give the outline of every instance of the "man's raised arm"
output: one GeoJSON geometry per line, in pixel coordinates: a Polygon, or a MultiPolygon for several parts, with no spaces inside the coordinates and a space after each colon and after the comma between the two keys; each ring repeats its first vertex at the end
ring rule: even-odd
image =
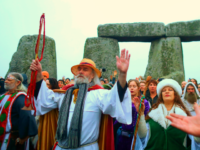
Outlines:
{"type": "Polygon", "coordinates": [[[117,81],[118,87],[118,92],[120,100],[121,101],[123,100],[125,92],[126,92],[127,86],[127,82],[126,80],[128,68],[129,67],[130,55],[128,52],[128,50],[124,49],[121,51],[121,55],[120,57],[116,56],[116,61],[117,69],[119,70],[118,83],[117,81]]]}

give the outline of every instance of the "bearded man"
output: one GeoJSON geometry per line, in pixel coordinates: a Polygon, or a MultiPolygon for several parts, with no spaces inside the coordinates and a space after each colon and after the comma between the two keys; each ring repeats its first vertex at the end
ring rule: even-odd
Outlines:
{"type": "Polygon", "coordinates": [[[32,136],[38,135],[37,134],[37,128],[34,116],[31,115],[31,111],[27,111],[20,109],[24,107],[24,103],[26,94],[26,89],[22,83],[23,79],[22,75],[18,73],[12,72],[13,73],[9,73],[9,74],[5,80],[5,83],[4,87],[7,91],[6,93],[0,96],[0,122],[1,120],[0,127],[0,149],[3,150],[28,150],[29,148],[28,138],[32,136]]]}
{"type": "Polygon", "coordinates": [[[194,83],[190,82],[188,82],[185,87],[184,92],[182,98],[184,104],[189,111],[190,111],[191,115],[194,115],[192,116],[196,115],[195,111],[194,110],[194,105],[195,101],[199,106],[200,102],[198,91],[194,83]]]}
{"type": "Polygon", "coordinates": [[[118,81],[116,85],[110,90],[106,90],[102,88],[99,79],[101,72],[97,69],[95,64],[92,60],[88,59],[83,59],[80,64],[76,65],[71,68],[72,73],[75,75],[75,85],[71,87],[67,90],[65,94],[58,93],[54,93],[53,91],[48,89],[44,81],[42,81],[42,74],[41,76],[42,69],[41,65],[38,60],[34,60],[29,68],[33,71],[38,71],[36,88],[35,95],[37,99],[36,104],[37,110],[37,114],[42,115],[56,108],[60,109],[59,110],[59,114],[58,125],[56,133],[56,137],[57,143],[54,147],[55,150],[65,150],[63,149],[72,150],[96,150],[100,149],[97,142],[100,133],[99,132],[102,113],[107,114],[116,119],[120,122],[126,124],[130,124],[132,121],[131,112],[132,114],[131,103],[131,97],[130,92],[127,88],[126,78],[129,65],[130,58],[130,54],[125,49],[121,51],[121,57],[116,56],[116,64],[119,71],[118,81]]]}

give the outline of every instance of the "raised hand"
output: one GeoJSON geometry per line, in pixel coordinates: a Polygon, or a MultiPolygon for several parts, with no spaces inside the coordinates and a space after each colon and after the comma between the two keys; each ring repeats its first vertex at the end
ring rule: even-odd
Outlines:
{"type": "Polygon", "coordinates": [[[34,60],[33,59],[30,67],[31,72],[32,71],[35,71],[42,72],[42,67],[38,59],[34,60]]]}
{"type": "Polygon", "coordinates": [[[32,71],[38,71],[37,76],[37,77],[36,81],[40,81],[43,77],[42,76],[42,66],[39,61],[38,59],[34,60],[33,60],[31,64],[30,69],[32,71]]]}
{"type": "Polygon", "coordinates": [[[116,58],[117,62],[116,63],[118,69],[120,73],[127,73],[129,65],[130,57],[130,53],[129,55],[128,50],[124,49],[121,51],[121,55],[120,59],[117,55],[116,58]]]}
{"type": "Polygon", "coordinates": [[[175,114],[173,113],[169,115],[171,116],[167,116],[165,117],[171,121],[171,125],[189,134],[196,136],[200,136],[200,108],[196,102],[194,105],[194,109],[196,113],[196,116],[183,116],[175,114]]]}
{"type": "Polygon", "coordinates": [[[116,69],[113,73],[115,78],[116,74],[117,76],[117,71],[116,69]]]}
{"type": "MultiPolygon", "coordinates": [[[[132,101],[134,104],[137,112],[139,112],[140,103],[141,101],[138,97],[134,97],[134,99],[132,101]]],[[[143,116],[145,108],[144,102],[143,102],[141,107],[142,111],[141,109],[142,112],[141,112],[143,116]]]]}

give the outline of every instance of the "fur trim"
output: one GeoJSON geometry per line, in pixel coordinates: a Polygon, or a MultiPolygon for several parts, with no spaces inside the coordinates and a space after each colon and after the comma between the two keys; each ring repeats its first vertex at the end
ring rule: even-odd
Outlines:
{"type": "MultiPolygon", "coordinates": [[[[158,108],[157,108],[153,110],[148,114],[150,118],[154,120],[154,121],[158,123],[165,129],[167,128],[165,121],[165,117],[163,112],[161,104],[160,106],[159,104],[158,108]]],[[[186,116],[188,115],[182,110],[182,109],[177,106],[175,106],[175,114],[186,116]]],[[[169,123],[170,124],[171,124],[170,120],[169,123]]]]}
{"type": "Polygon", "coordinates": [[[169,86],[173,88],[179,95],[180,97],[182,95],[182,91],[181,87],[178,82],[172,79],[165,79],[160,82],[159,83],[157,87],[157,91],[158,97],[160,95],[161,91],[165,86],[169,86]]]}

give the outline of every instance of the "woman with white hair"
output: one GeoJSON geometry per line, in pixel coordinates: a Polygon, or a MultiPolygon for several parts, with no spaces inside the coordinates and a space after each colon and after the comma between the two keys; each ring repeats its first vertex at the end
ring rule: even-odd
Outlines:
{"type": "MultiPolygon", "coordinates": [[[[157,87],[158,100],[156,104],[152,106],[152,108],[145,120],[144,115],[144,103],[143,105],[142,103],[143,107],[141,107],[142,111],[140,122],[139,121],[138,136],[136,142],[135,149],[156,150],[162,150],[160,149],[170,150],[174,149],[175,150],[185,150],[188,148],[187,145],[187,133],[184,132],[172,126],[170,120],[167,119],[166,116],[172,113],[185,116],[190,116],[190,112],[187,110],[182,101],[180,97],[182,92],[180,85],[175,80],[169,79],[165,79],[159,83],[157,87]]],[[[189,137],[191,140],[191,149],[193,150],[200,149],[200,138],[199,138],[189,135],[189,137]]]]}
{"type": "Polygon", "coordinates": [[[12,72],[6,77],[5,82],[5,86],[4,86],[7,91],[6,93],[0,96],[0,122],[1,120],[0,127],[0,149],[5,150],[7,149],[12,150],[24,150],[29,149],[29,145],[27,141],[28,138],[37,134],[37,128],[34,116],[31,115],[31,111],[26,111],[21,109],[24,107],[24,102],[26,94],[26,89],[22,83],[23,82],[23,78],[21,74],[14,72],[12,72]]]}

